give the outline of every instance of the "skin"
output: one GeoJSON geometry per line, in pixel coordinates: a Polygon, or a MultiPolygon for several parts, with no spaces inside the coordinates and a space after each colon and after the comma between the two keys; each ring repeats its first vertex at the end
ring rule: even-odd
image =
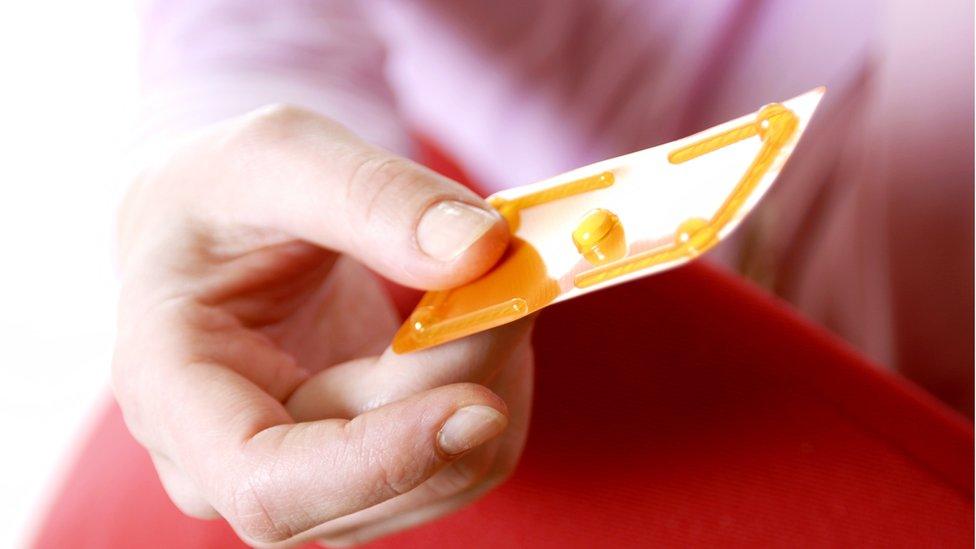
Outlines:
{"type": "Polygon", "coordinates": [[[527,320],[417,353],[397,355],[387,348],[399,321],[387,294],[369,270],[413,288],[434,289],[456,286],[479,276],[499,258],[509,235],[501,218],[464,252],[445,262],[428,256],[418,244],[416,230],[423,213],[445,198],[488,209],[482,200],[467,189],[412,162],[366,144],[335,122],[293,107],[272,106],[211,127],[160,165],[147,169],[134,184],[120,211],[119,238],[122,273],[119,332],[113,364],[113,386],[131,433],[149,451],[167,493],[184,514],[204,518],[224,517],[247,544],[288,545],[313,539],[339,545],[359,543],[441,516],[469,503],[503,480],[513,470],[525,441],[531,398],[532,363],[527,320]],[[474,404],[501,418],[488,440],[456,454],[446,453],[439,442],[442,428],[455,411],[474,404]]]}

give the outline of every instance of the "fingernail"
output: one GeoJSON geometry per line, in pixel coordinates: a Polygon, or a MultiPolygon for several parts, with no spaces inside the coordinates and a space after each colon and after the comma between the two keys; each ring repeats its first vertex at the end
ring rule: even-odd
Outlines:
{"type": "Polygon", "coordinates": [[[422,250],[428,255],[444,262],[453,259],[462,253],[478,240],[497,222],[498,218],[486,210],[460,202],[451,200],[441,202],[429,208],[423,215],[417,228],[417,239],[422,250]]]}
{"type": "Polygon", "coordinates": [[[507,424],[507,418],[502,414],[493,408],[481,405],[473,405],[459,409],[446,421],[437,437],[437,442],[442,452],[448,455],[457,455],[476,447],[493,438],[503,431],[507,424]]]}

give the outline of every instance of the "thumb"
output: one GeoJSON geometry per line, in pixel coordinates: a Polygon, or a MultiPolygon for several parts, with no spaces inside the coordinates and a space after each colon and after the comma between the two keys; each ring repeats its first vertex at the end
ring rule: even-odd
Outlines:
{"type": "Polygon", "coordinates": [[[247,443],[246,453],[255,458],[244,477],[233,484],[244,489],[236,491],[230,520],[247,539],[264,544],[284,541],[327,521],[371,506],[411,490],[450,462],[501,433],[507,425],[506,407],[500,399],[484,387],[473,384],[457,384],[441,387],[367,412],[350,421],[328,420],[275,427],[261,432],[247,443]]]}
{"type": "Polygon", "coordinates": [[[219,127],[220,137],[204,141],[193,163],[193,177],[207,184],[188,185],[191,198],[187,204],[210,217],[253,227],[271,228],[353,256],[384,276],[405,285],[423,289],[453,287],[478,276],[493,265],[507,246],[508,230],[500,215],[470,190],[411,161],[368,144],[337,123],[310,112],[289,107],[266,108],[219,127]]]}

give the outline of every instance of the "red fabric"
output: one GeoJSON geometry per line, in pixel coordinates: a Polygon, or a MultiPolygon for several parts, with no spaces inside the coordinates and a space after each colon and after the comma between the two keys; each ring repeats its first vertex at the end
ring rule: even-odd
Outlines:
{"type": "MultiPolygon", "coordinates": [[[[587,547],[755,545],[973,547],[973,425],[908,383],[878,370],[838,340],[739,280],[700,263],[552,307],[541,314],[534,338],[537,358],[536,396],[529,440],[522,460],[510,481],[469,508],[431,524],[377,542],[369,547],[587,547]]],[[[146,454],[127,433],[115,405],[107,409],[53,504],[34,544],[38,547],[241,547],[226,523],[187,519],[167,500],[146,454]]]]}

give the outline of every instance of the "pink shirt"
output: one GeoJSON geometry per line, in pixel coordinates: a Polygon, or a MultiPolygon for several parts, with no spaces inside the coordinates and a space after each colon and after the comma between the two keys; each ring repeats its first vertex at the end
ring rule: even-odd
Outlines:
{"type": "Polygon", "coordinates": [[[971,416],[973,372],[973,5],[967,1],[725,0],[680,1],[528,0],[517,2],[462,0],[365,0],[157,0],[144,3],[145,36],[146,136],[185,131],[274,101],[301,104],[342,121],[368,139],[406,155],[411,151],[408,129],[432,136],[489,190],[527,183],[571,168],[678,138],[820,85],[829,87],[824,106],[774,191],[737,235],[712,257],[754,279],[846,339],[880,363],[901,370],[971,416]]]}

